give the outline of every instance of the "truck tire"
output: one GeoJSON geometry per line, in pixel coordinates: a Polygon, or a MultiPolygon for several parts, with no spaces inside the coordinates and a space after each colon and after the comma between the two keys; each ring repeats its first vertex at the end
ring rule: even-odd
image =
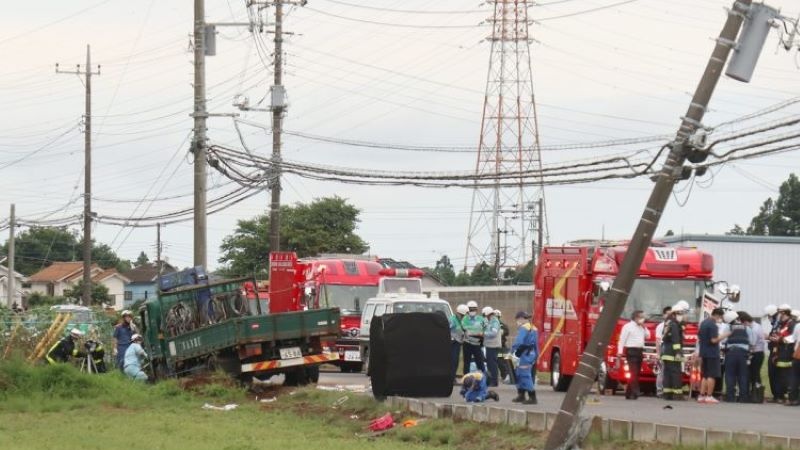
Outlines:
{"type": "Polygon", "coordinates": [[[309,384],[309,375],[306,368],[302,367],[285,373],[284,386],[304,386],[309,384]]]}
{"type": "Polygon", "coordinates": [[[555,392],[564,392],[568,389],[571,378],[562,374],[562,370],[560,352],[556,351],[552,354],[551,363],[551,373],[550,382],[555,392]]]}
{"type": "Polygon", "coordinates": [[[347,362],[340,365],[340,371],[343,373],[359,373],[363,370],[364,364],[360,362],[347,362]]]}
{"type": "Polygon", "coordinates": [[[318,383],[320,374],[320,365],[316,365],[311,367],[306,368],[306,376],[308,380],[309,383],[318,383]]]}

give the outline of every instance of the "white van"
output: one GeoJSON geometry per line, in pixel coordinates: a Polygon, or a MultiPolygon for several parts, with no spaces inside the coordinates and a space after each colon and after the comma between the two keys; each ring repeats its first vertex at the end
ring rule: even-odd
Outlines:
{"type": "Polygon", "coordinates": [[[421,280],[417,278],[384,278],[380,280],[379,291],[376,297],[368,299],[363,308],[361,320],[359,337],[361,345],[361,358],[368,366],[370,326],[373,318],[381,315],[414,312],[425,312],[430,313],[441,312],[449,319],[453,314],[450,304],[445,300],[438,298],[438,294],[434,292],[429,297],[422,293],[422,287],[421,280]]]}

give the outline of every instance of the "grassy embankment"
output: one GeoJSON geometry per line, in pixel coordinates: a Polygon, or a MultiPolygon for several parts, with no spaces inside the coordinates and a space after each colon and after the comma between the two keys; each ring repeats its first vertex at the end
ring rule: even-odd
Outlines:
{"type": "MultiPolygon", "coordinates": [[[[152,386],[132,383],[117,373],[95,376],[85,375],[68,366],[33,367],[17,362],[0,362],[0,449],[79,449],[84,450],[116,448],[217,450],[302,449],[315,448],[337,450],[425,449],[510,450],[540,448],[545,436],[507,427],[446,420],[420,420],[417,426],[410,428],[395,428],[378,437],[362,437],[370,420],[388,412],[385,406],[364,395],[320,391],[312,388],[297,389],[273,388],[258,393],[248,392],[219,377],[189,381],[168,381],[152,386]],[[202,410],[203,403],[218,405],[237,403],[240,407],[231,411],[202,410]],[[272,403],[260,403],[256,397],[277,399],[272,403]]],[[[666,449],[670,446],[601,441],[590,439],[585,448],[666,449]]],[[[394,412],[395,420],[400,421],[411,418],[407,414],[394,412]]]]}

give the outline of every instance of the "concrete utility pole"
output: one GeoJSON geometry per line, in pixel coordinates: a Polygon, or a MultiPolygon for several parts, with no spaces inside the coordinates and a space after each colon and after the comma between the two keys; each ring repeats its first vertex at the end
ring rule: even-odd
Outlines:
{"type": "Polygon", "coordinates": [[[15,298],[15,279],[14,275],[15,271],[15,205],[11,204],[10,208],[9,231],[8,254],[8,261],[7,265],[8,271],[7,285],[8,299],[8,308],[11,309],[15,298]]]}
{"type": "Polygon", "coordinates": [[[206,126],[206,120],[208,116],[206,109],[205,69],[205,23],[204,0],[194,0],[194,110],[192,114],[194,125],[192,148],[194,159],[194,224],[193,228],[194,236],[193,248],[194,256],[193,262],[195,266],[206,266],[207,260],[207,227],[206,198],[207,168],[206,153],[207,149],[206,126]]]}
{"type": "Polygon", "coordinates": [[[667,159],[657,177],[656,183],[629,246],[618,275],[614,281],[595,329],[581,359],[545,446],[545,450],[570,449],[578,445],[582,427],[580,416],[587,395],[596,376],[615,325],[623,310],[636,275],[656,230],[675,183],[684,178],[687,169],[682,166],[690,153],[698,153],[690,139],[695,131],[699,128],[710,99],[730,53],[734,46],[745,15],[749,9],[752,0],[736,0],[733,4],[715,47],[674,141],[667,159]]]}
{"type": "Polygon", "coordinates": [[[161,223],[156,223],[157,233],[157,262],[156,260],[158,277],[162,274],[163,270],[162,257],[162,252],[161,229],[161,223]]]}
{"type": "Polygon", "coordinates": [[[282,83],[282,55],[283,33],[283,2],[279,0],[275,2],[274,61],[274,83],[272,87],[272,133],[273,139],[272,158],[274,170],[273,174],[274,178],[271,184],[270,225],[269,235],[270,251],[280,251],[280,225],[281,171],[280,167],[281,159],[281,142],[282,118],[285,108],[284,98],[285,92],[282,83]]]}
{"type": "Polygon", "coordinates": [[[86,65],[83,71],[78,64],[75,71],[64,71],[59,69],[59,64],[56,64],[56,73],[62,73],[79,75],[84,75],[85,99],[85,113],[84,117],[85,135],[85,160],[84,177],[85,185],[84,189],[83,236],[83,280],[82,301],[83,305],[88,306],[92,304],[91,293],[91,252],[92,248],[91,229],[92,220],[91,203],[91,80],[93,75],[100,75],[100,68],[98,64],[96,73],[91,70],[90,47],[87,43],[86,65]]]}

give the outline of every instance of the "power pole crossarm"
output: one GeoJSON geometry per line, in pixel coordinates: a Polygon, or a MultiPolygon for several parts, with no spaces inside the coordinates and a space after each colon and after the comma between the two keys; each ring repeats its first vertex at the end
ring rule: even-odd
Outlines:
{"type": "Polygon", "coordinates": [[[83,71],[78,64],[75,71],[65,71],[60,69],[56,63],[56,73],[82,75],[84,76],[85,98],[85,107],[84,124],[85,128],[84,179],[85,183],[84,192],[83,231],[83,278],[82,303],[87,306],[91,305],[91,267],[92,263],[91,258],[92,243],[91,232],[92,221],[91,204],[91,183],[92,177],[91,166],[91,145],[92,141],[91,132],[92,113],[91,108],[91,81],[93,75],[100,75],[100,65],[97,66],[97,72],[93,71],[91,65],[90,46],[87,44],[86,65],[83,71]]]}
{"type": "Polygon", "coordinates": [[[699,126],[708,106],[709,101],[735,42],[751,0],[736,0],[733,5],[687,111],[667,159],[658,175],[655,185],[627,251],[618,275],[611,288],[603,310],[581,359],[545,446],[545,450],[568,449],[577,447],[581,432],[580,414],[590,389],[596,378],[599,366],[604,357],[605,350],[618,319],[623,311],[638,270],[650,245],[674,185],[679,178],[690,147],[688,140],[699,126]]]}

